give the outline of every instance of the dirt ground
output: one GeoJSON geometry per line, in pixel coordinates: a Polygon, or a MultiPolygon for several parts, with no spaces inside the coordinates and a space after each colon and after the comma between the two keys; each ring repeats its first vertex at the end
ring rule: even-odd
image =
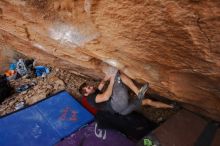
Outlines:
{"type": "MultiPolygon", "coordinates": [[[[10,97],[5,100],[0,106],[0,115],[2,116],[17,110],[18,108],[19,103],[23,102],[25,107],[52,95],[60,91],[65,90],[67,91],[76,98],[80,101],[81,96],[80,95],[78,91],[79,86],[86,81],[87,81],[93,84],[98,84],[98,81],[93,80],[83,75],[78,74],[65,70],[53,67],[49,67],[51,71],[46,77],[39,77],[29,76],[29,78],[21,78],[16,80],[10,81],[11,86],[15,88],[16,88],[24,84],[30,83],[28,84],[34,83],[35,85],[27,90],[20,93],[16,93],[16,92],[10,97]]],[[[156,123],[160,123],[164,121],[177,112],[177,110],[163,109],[156,109],[151,107],[145,106],[146,107],[142,107],[141,111],[145,117],[146,117],[150,120],[156,123]]]]}

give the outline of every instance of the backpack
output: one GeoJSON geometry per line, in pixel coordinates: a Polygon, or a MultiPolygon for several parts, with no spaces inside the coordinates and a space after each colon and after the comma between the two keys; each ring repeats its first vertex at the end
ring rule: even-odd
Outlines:
{"type": "Polygon", "coordinates": [[[23,60],[24,59],[19,59],[19,60],[16,65],[16,71],[22,76],[26,75],[28,72],[25,64],[23,60]]]}
{"type": "Polygon", "coordinates": [[[0,75],[0,104],[8,97],[12,94],[13,90],[13,89],[10,85],[5,75],[0,75]]]}

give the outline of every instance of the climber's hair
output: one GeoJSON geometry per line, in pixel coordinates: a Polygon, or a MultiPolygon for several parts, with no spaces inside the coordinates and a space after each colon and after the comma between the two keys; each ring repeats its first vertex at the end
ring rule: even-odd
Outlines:
{"type": "Polygon", "coordinates": [[[83,89],[89,85],[85,82],[84,83],[80,85],[79,89],[79,93],[82,95],[83,95],[87,92],[85,91],[87,90],[83,89]]]}

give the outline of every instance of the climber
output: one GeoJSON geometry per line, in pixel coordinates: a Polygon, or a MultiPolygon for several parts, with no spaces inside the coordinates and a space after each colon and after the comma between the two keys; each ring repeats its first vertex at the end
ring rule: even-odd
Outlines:
{"type": "Polygon", "coordinates": [[[94,109],[106,111],[113,113],[117,113],[121,115],[126,115],[137,109],[142,105],[149,105],[158,108],[173,108],[173,106],[164,103],[153,101],[150,99],[144,99],[144,96],[150,85],[146,84],[140,88],[140,91],[138,88],[133,82],[133,81],[124,74],[118,71],[112,75],[111,76],[107,75],[105,77],[99,84],[97,88],[95,86],[91,86],[86,83],[84,83],[80,86],[79,91],[87,100],[91,109],[93,109],[93,113],[94,113],[94,109]],[[133,101],[129,103],[130,96],[129,96],[128,92],[128,88],[129,88],[135,93],[137,97],[133,101]],[[107,80],[108,82],[109,80],[109,84],[107,88],[104,92],[101,92],[107,80]]]}

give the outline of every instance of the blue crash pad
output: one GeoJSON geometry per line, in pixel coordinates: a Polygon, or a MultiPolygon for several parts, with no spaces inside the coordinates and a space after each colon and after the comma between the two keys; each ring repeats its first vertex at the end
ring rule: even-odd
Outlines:
{"type": "Polygon", "coordinates": [[[65,90],[51,97],[39,102],[38,103],[9,115],[0,118],[0,146],[52,146],[63,138],[78,130],[81,127],[90,122],[94,119],[93,115],[90,113],[83,107],[69,94],[65,90]]]}

